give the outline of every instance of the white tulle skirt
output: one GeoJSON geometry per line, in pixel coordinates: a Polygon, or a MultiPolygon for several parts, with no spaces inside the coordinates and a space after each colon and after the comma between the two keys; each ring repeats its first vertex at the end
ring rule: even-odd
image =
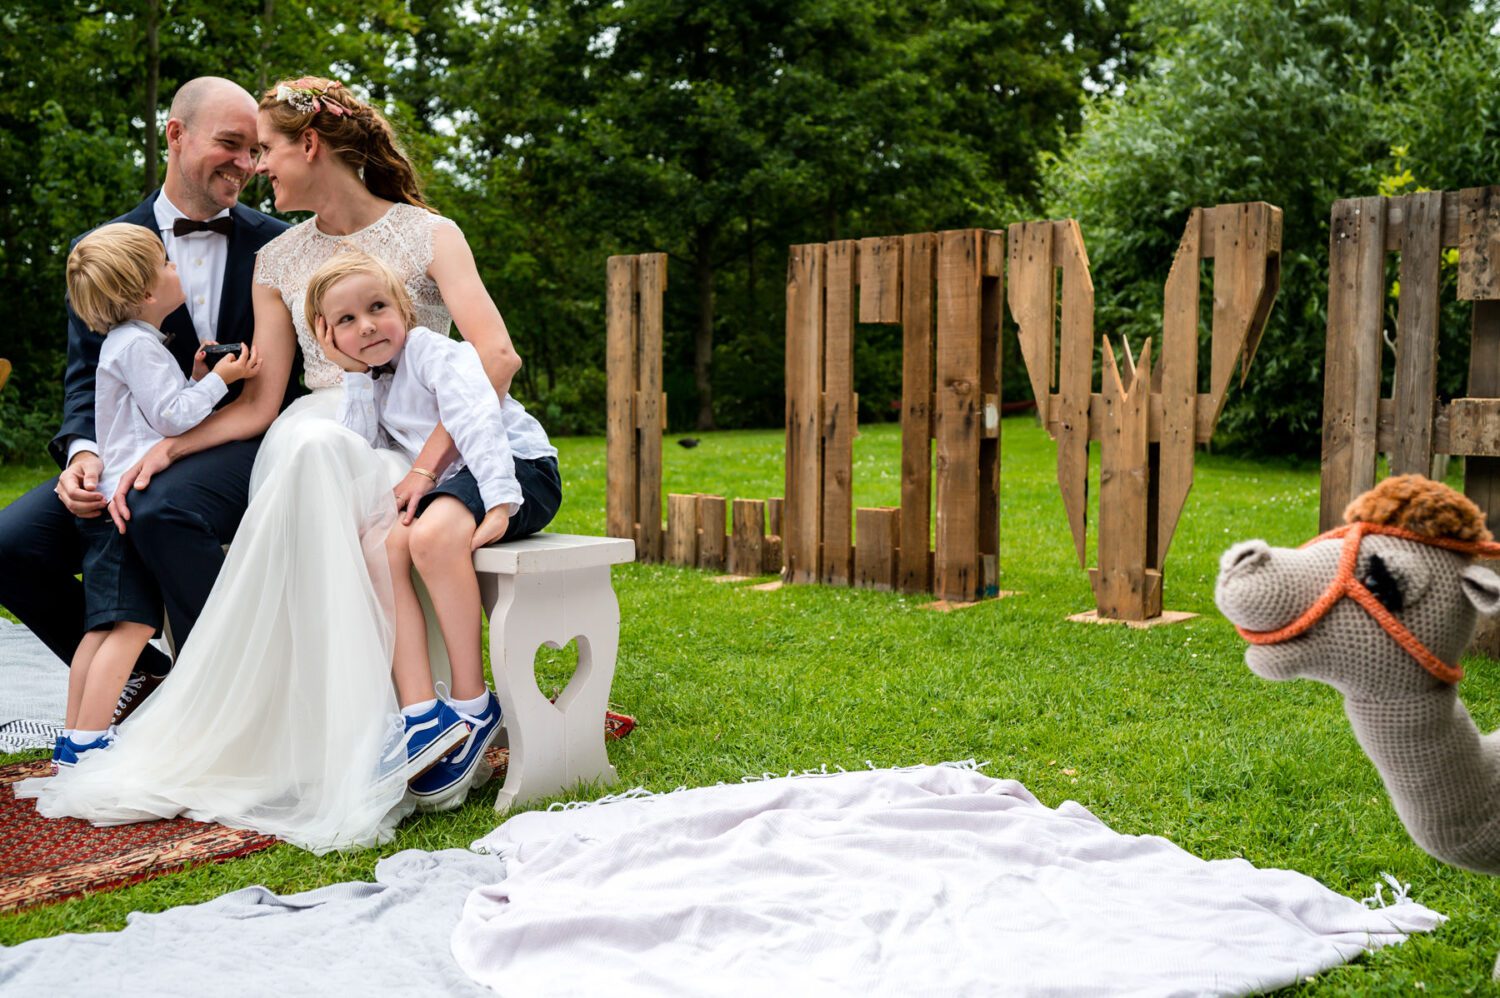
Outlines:
{"type": "Polygon", "coordinates": [[[272,834],[317,853],[384,842],[411,808],[403,803],[406,786],[395,774],[403,759],[389,757],[400,725],[390,673],[393,639],[390,578],[382,543],[396,515],[391,491],[407,467],[396,452],[375,450],[334,420],[342,388],[322,390],[295,402],[272,424],[259,451],[252,474],[249,506],[204,610],[168,679],[120,729],[117,743],[56,777],[18,783],[17,795],[36,797],[38,812],[48,817],[75,816],[103,825],[181,815],[272,834]]]}

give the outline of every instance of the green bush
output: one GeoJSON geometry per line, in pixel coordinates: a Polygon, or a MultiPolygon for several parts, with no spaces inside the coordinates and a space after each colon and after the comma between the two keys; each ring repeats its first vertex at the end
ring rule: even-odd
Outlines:
{"type": "Polygon", "coordinates": [[[13,462],[32,464],[44,464],[49,462],[46,445],[58,430],[62,388],[58,379],[23,380],[19,382],[14,374],[0,395],[0,463],[13,462]]]}
{"type": "Polygon", "coordinates": [[[550,436],[596,435],[604,433],[607,401],[607,379],[604,371],[594,367],[561,368],[548,383],[538,378],[534,397],[517,397],[541,423],[550,436]]]}

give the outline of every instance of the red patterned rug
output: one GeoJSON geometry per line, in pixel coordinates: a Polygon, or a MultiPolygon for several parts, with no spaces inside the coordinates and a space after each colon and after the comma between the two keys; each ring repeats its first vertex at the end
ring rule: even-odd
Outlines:
{"type": "MultiPolygon", "coordinates": [[[[0,767],[0,913],[104,891],[179,870],[191,864],[223,861],[263,850],[279,842],[274,837],[180,818],[98,828],[78,819],[45,819],[36,814],[33,801],[16,799],[11,784],[28,777],[47,775],[51,765],[46,759],[0,767]]],[[[617,739],[629,734],[637,722],[631,716],[609,712],[605,718],[606,738],[617,739]]],[[[508,752],[499,747],[488,752],[498,778],[504,775],[508,752]]]]}

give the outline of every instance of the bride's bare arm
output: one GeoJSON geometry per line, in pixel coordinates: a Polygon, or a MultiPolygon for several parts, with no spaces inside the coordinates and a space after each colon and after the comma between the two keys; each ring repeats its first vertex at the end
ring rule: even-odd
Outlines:
{"type": "Polygon", "coordinates": [[[460,333],[478,352],[486,372],[502,399],[523,364],[514,348],[501,314],[480,279],[472,252],[463,234],[456,226],[439,225],[434,228],[433,260],[428,272],[438,287],[460,333]]]}
{"type": "MultiPolygon", "coordinates": [[[[522,363],[515,351],[502,317],[480,278],[472,252],[463,234],[455,225],[436,225],[433,234],[433,259],[427,273],[436,284],[462,336],[474,346],[499,397],[503,399],[522,363]]],[[[414,466],[439,475],[459,455],[450,435],[440,423],[423,446],[414,466]]],[[[410,523],[417,500],[434,485],[414,470],[396,488],[397,506],[404,511],[404,522],[410,523]]]]}
{"type": "Polygon", "coordinates": [[[276,289],[259,284],[252,286],[255,322],[254,347],[262,360],[258,375],[242,382],[242,393],[236,400],[213,413],[196,427],[179,436],[164,439],[154,446],[141,461],[122,475],[111,508],[118,526],[130,518],[126,498],[130,490],[146,489],[152,477],[183,457],[230,441],[249,439],[265,432],[279,412],[291,371],[296,343],[291,317],[276,289]]]}

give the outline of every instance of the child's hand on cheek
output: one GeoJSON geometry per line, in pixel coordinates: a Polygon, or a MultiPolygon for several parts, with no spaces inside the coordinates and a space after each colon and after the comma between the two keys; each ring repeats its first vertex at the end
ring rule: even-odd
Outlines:
{"type": "Polygon", "coordinates": [[[494,542],[503,537],[508,527],[510,513],[508,504],[503,503],[488,511],[476,529],[471,544],[471,550],[475,550],[494,542]]]}
{"type": "Polygon", "coordinates": [[[316,315],[315,320],[315,335],[326,358],[348,373],[368,373],[369,366],[350,357],[335,347],[331,329],[322,315],[316,315]]]}

